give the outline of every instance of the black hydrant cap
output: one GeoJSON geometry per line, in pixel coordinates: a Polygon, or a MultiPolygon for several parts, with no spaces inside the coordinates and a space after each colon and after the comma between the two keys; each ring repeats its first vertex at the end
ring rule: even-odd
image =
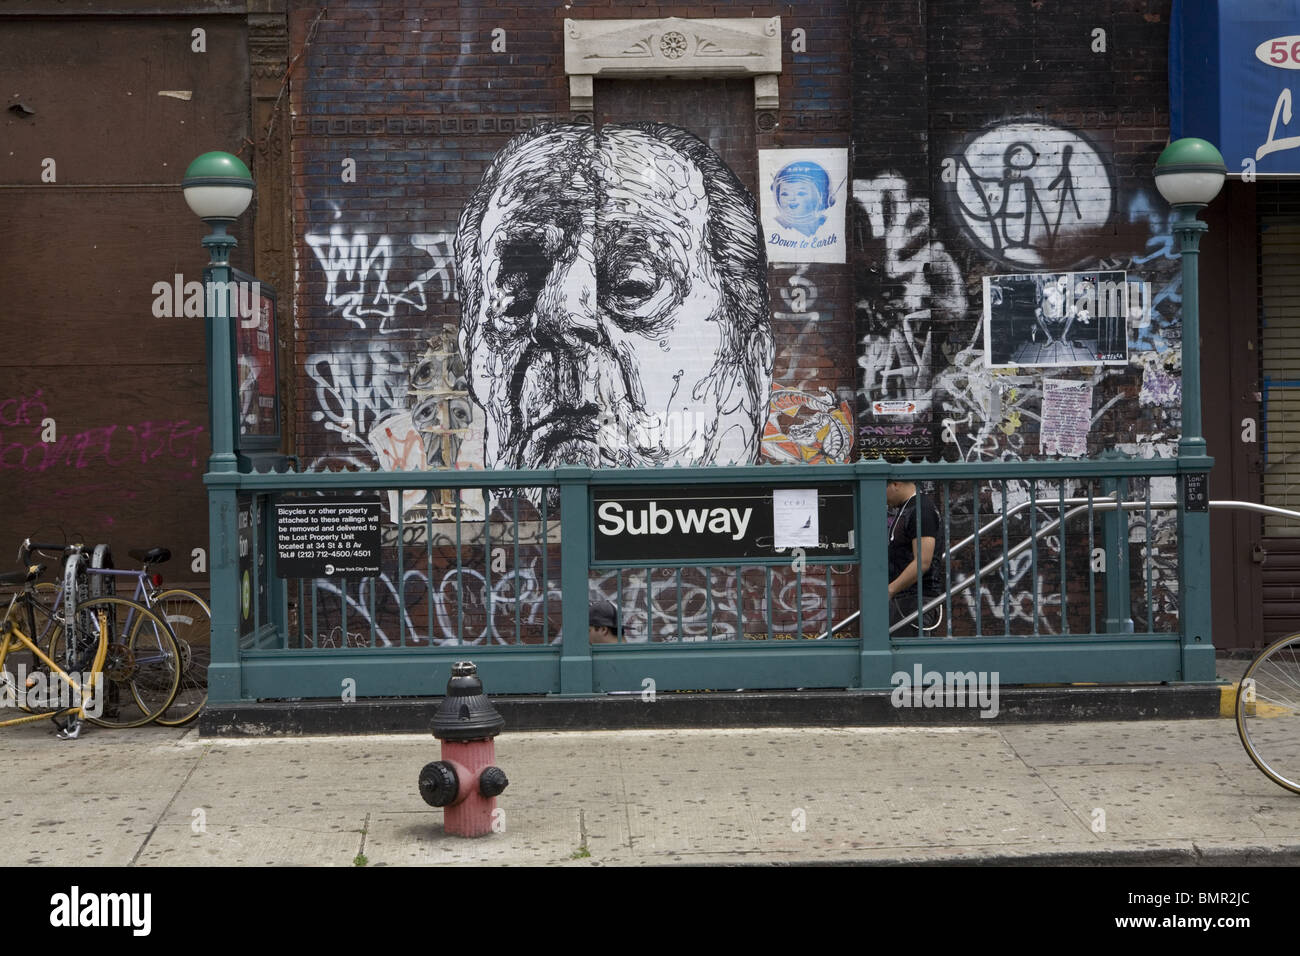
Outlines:
{"type": "Polygon", "coordinates": [[[485,739],[497,736],[505,726],[505,720],[494,708],[484,693],[482,683],[477,674],[476,667],[471,661],[458,661],[453,664],[451,677],[448,682],[446,694],[432,720],[432,732],[436,739],[458,741],[485,739]]]}

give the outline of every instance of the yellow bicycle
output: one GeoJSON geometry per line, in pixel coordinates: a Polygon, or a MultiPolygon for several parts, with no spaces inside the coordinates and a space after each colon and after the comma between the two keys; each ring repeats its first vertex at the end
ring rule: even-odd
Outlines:
{"type": "Polygon", "coordinates": [[[24,710],[24,716],[0,719],[0,728],[50,718],[64,738],[78,737],[84,719],[105,727],[130,727],[143,725],[167,709],[177,690],[184,663],[171,630],[157,614],[137,602],[115,597],[96,597],[74,602],[65,601],[60,610],[52,611],[37,598],[36,582],[44,568],[37,565],[24,572],[0,575],[0,586],[23,585],[12,597],[0,628],[0,705],[24,710]]]}

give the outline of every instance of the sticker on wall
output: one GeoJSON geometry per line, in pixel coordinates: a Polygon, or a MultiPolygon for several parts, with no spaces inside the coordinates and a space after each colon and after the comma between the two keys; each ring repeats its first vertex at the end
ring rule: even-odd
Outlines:
{"type": "Polygon", "coordinates": [[[847,150],[843,149],[759,150],[759,172],[763,229],[769,262],[845,262],[844,213],[847,178],[847,150]]]}
{"type": "Polygon", "coordinates": [[[1127,322],[1128,285],[1125,271],[986,276],[983,280],[985,357],[988,368],[1061,366],[1124,365],[1128,363],[1127,322]]]}
{"type": "Polygon", "coordinates": [[[1041,431],[1043,453],[1078,457],[1087,454],[1087,438],[1091,421],[1093,388],[1091,382],[1054,379],[1044,379],[1041,431]]]}
{"type": "Polygon", "coordinates": [[[877,416],[907,416],[914,415],[919,409],[918,402],[911,400],[879,400],[872,402],[872,411],[877,416]]]}

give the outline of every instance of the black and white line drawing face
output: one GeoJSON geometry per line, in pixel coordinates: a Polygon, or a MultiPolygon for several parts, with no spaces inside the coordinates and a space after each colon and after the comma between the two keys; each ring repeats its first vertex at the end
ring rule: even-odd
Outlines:
{"type": "Polygon", "coordinates": [[[485,411],[485,465],[489,468],[547,468],[565,464],[605,467],[747,463],[756,460],[771,382],[772,347],[764,249],[756,204],[743,186],[709,146],[679,128],[650,124],[605,126],[553,125],[517,137],[500,151],[461,216],[456,245],[462,317],[459,339],[472,397],[485,411]]]}

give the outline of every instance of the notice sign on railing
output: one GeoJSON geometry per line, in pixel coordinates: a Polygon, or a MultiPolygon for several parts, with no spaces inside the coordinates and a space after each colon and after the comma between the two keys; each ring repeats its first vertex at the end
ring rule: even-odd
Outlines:
{"type": "Polygon", "coordinates": [[[377,576],[380,571],[380,540],[381,504],[378,498],[349,497],[329,499],[319,498],[277,502],[276,507],[277,576],[281,578],[357,577],[377,576]]]}

